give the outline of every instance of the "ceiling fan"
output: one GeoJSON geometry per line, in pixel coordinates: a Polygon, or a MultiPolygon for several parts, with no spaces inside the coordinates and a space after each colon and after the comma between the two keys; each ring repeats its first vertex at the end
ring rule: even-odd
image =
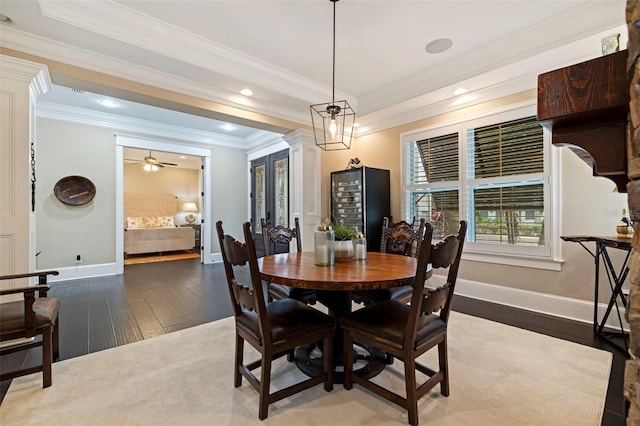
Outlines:
{"type": "Polygon", "coordinates": [[[124,159],[127,161],[135,163],[144,163],[144,169],[147,171],[155,171],[162,167],[169,166],[177,166],[177,164],[173,163],[157,161],[156,158],[151,155],[151,151],[149,149],[149,155],[144,157],[144,159],[142,160],[124,159]]]}

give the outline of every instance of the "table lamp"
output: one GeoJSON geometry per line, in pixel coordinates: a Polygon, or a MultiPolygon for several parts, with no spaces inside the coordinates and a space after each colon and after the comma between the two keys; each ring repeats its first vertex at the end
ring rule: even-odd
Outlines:
{"type": "Polygon", "coordinates": [[[182,206],[181,210],[185,212],[189,212],[190,213],[185,216],[185,220],[190,224],[192,224],[195,222],[196,218],[193,212],[198,212],[198,209],[196,203],[192,202],[185,202],[182,206]]]}

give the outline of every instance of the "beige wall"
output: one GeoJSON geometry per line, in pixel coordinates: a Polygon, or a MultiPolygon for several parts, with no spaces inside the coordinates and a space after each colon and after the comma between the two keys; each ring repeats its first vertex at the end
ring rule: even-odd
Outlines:
{"type": "MultiPolygon", "coordinates": [[[[391,214],[396,218],[401,219],[401,133],[457,120],[527,101],[536,102],[536,90],[530,90],[483,104],[428,118],[401,126],[374,133],[355,139],[350,151],[322,152],[322,178],[323,214],[328,216],[330,208],[329,172],[346,168],[350,158],[358,157],[366,166],[390,170],[391,190],[391,214]]],[[[580,234],[603,235],[615,235],[615,226],[619,219],[622,208],[626,206],[626,195],[612,192],[614,184],[606,178],[592,177],[591,168],[566,148],[553,147],[552,149],[562,150],[561,157],[562,172],[560,181],[562,235],[580,234]]],[[[593,300],[594,265],[592,257],[576,243],[566,243],[559,240],[553,243],[562,244],[562,256],[565,261],[560,272],[480,262],[463,261],[459,277],[463,279],[584,300],[593,300]]],[[[613,262],[621,262],[623,253],[612,250],[613,262]]],[[[609,294],[602,283],[602,301],[609,294]]],[[[606,280],[603,273],[601,280],[606,280]]]]}
{"type": "MultiPolygon", "coordinates": [[[[199,170],[178,168],[169,166],[162,168],[155,172],[144,172],[142,164],[131,163],[124,165],[123,174],[123,194],[152,195],[172,195],[176,197],[179,210],[184,202],[196,202],[200,210],[199,191],[199,179],[200,174],[199,170]]],[[[182,212],[178,212],[174,218],[177,225],[186,223],[184,218],[187,213],[182,212]]]]}

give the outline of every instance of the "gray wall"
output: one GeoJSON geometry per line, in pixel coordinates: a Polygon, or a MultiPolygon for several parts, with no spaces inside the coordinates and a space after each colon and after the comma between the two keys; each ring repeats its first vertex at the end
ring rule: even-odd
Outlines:
{"type": "Polygon", "coordinates": [[[36,124],[37,145],[36,186],[36,251],[42,253],[36,257],[36,269],[45,269],[75,266],[75,254],[82,254],[84,260],[83,264],[99,264],[115,262],[115,165],[114,132],[110,129],[45,119],[37,119],[36,124]],[[62,203],[54,196],[53,190],[57,180],[70,175],[78,175],[90,179],[96,187],[96,195],[92,201],[82,206],[69,206],[62,203]]]}

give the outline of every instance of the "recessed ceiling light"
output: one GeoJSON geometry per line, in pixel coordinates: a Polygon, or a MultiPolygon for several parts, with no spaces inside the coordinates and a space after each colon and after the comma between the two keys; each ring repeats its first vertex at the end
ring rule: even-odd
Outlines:
{"type": "Polygon", "coordinates": [[[454,95],[461,95],[467,92],[467,88],[466,90],[464,87],[460,87],[456,89],[453,92],[454,95]]]}
{"type": "Polygon", "coordinates": [[[3,22],[8,23],[12,22],[11,18],[6,15],[2,14],[0,14],[0,22],[3,22]]]}
{"type": "Polygon", "coordinates": [[[441,53],[451,48],[453,44],[453,40],[446,38],[441,38],[432,41],[428,43],[425,47],[425,51],[428,53],[435,54],[441,53]]]}
{"type": "Polygon", "coordinates": [[[227,131],[231,131],[236,129],[236,127],[231,124],[227,123],[224,124],[219,127],[227,131]]]}
{"type": "Polygon", "coordinates": [[[119,106],[120,105],[116,102],[112,100],[108,99],[101,99],[97,102],[104,106],[110,108],[114,108],[119,106]]]}
{"type": "Polygon", "coordinates": [[[241,90],[240,93],[245,96],[251,96],[253,95],[253,91],[251,89],[245,88],[241,90]]]}
{"type": "Polygon", "coordinates": [[[183,155],[180,155],[179,158],[182,159],[186,159],[187,157],[183,155]]]}
{"type": "Polygon", "coordinates": [[[356,128],[360,127],[361,124],[356,122],[354,122],[353,127],[356,128]]]}

